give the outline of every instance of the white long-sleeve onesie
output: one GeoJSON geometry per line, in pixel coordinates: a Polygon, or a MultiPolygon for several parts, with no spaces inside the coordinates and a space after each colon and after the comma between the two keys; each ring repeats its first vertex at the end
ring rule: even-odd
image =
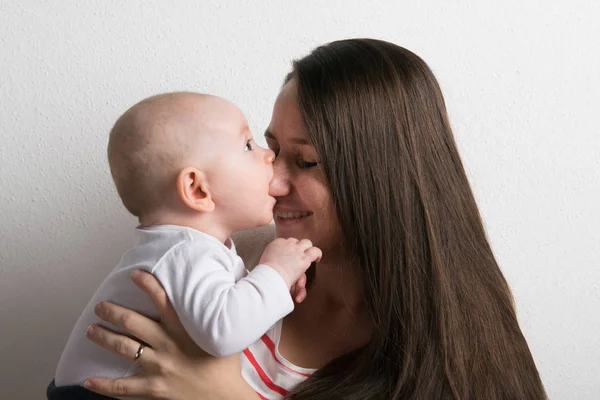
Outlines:
{"type": "Polygon", "coordinates": [[[93,312],[94,305],[101,300],[107,300],[135,310],[153,318],[158,318],[158,312],[148,296],[131,282],[130,273],[137,269],[144,269],[154,274],[163,286],[186,330],[201,348],[216,356],[223,356],[242,351],[258,339],[275,323],[293,310],[293,302],[285,281],[272,267],[260,264],[248,274],[230,239],[225,245],[213,237],[190,228],[171,225],[159,225],[135,230],[139,241],[132,249],[125,253],[120,262],[98,289],[74,327],[58,365],[55,378],[57,386],[82,384],[86,378],[94,376],[115,377],[129,376],[138,372],[137,365],[101,348],[88,340],[85,335],[86,328],[93,323],[103,323],[93,312]]]}

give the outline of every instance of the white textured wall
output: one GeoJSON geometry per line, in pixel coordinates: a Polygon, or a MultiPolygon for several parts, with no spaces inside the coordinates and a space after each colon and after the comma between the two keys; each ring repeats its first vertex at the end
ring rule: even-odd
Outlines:
{"type": "Polygon", "coordinates": [[[111,185],[105,154],[108,129],[117,116],[131,104],[158,91],[191,90],[215,93],[236,101],[247,114],[256,136],[267,126],[275,96],[292,59],[305,55],[312,47],[339,38],[367,36],[390,40],[422,55],[437,75],[445,94],[456,137],[500,264],[514,291],[522,326],[552,399],[599,399],[600,385],[600,135],[598,115],[600,95],[600,9],[596,1],[337,1],[115,1],[0,1],[0,354],[0,399],[41,399],[72,325],[93,292],[131,242],[135,222],[122,208],[111,185]]]}

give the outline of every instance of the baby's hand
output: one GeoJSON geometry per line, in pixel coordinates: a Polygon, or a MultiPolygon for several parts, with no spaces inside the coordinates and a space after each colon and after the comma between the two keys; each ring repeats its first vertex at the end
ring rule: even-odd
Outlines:
{"type": "Polygon", "coordinates": [[[261,258],[259,263],[268,265],[280,273],[289,289],[294,285],[310,266],[313,261],[319,261],[322,255],[321,249],[312,246],[312,242],[308,239],[298,240],[294,238],[285,239],[277,238],[267,246],[261,258]]]}
{"type": "Polygon", "coordinates": [[[307,280],[307,275],[303,274],[295,283],[291,289],[290,293],[293,299],[296,303],[300,303],[306,298],[307,294],[306,286],[307,280]]]}

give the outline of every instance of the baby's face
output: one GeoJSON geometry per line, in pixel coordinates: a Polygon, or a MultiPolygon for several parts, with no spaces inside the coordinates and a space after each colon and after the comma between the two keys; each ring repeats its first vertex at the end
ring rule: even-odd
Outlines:
{"type": "Polygon", "coordinates": [[[212,152],[211,158],[211,165],[207,167],[210,188],[216,207],[216,211],[226,227],[234,231],[238,231],[268,224],[273,218],[273,207],[275,203],[275,199],[269,195],[269,184],[273,177],[273,165],[274,155],[272,151],[261,147],[256,144],[248,127],[247,120],[241,111],[230,102],[222,106],[214,117],[214,123],[207,133],[205,150],[212,152]]]}

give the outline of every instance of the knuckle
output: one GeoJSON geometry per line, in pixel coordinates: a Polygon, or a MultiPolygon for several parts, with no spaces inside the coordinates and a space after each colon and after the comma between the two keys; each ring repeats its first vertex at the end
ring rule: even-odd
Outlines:
{"type": "MultiPolygon", "coordinates": [[[[166,354],[176,354],[178,350],[177,345],[173,343],[170,341],[164,341],[166,342],[160,344],[166,354]]],[[[161,366],[167,362],[168,362],[168,360],[162,361],[163,356],[162,358],[159,352],[156,355],[157,359],[161,359],[160,366],[161,366]]]]}
{"type": "Polygon", "coordinates": [[[131,318],[129,314],[121,314],[119,318],[119,326],[120,326],[126,330],[128,330],[131,326],[131,318]]]}
{"type": "Polygon", "coordinates": [[[121,338],[117,340],[115,344],[115,349],[117,352],[118,353],[122,355],[128,355],[128,348],[125,341],[124,342],[123,338],[121,338]]]}
{"type": "Polygon", "coordinates": [[[153,379],[148,381],[147,387],[150,397],[157,399],[168,399],[167,393],[166,386],[162,380],[157,379],[153,379]]]}
{"type": "Polygon", "coordinates": [[[166,359],[167,360],[163,360],[158,364],[157,368],[161,376],[167,376],[171,374],[174,370],[172,362],[170,360],[166,359]]]}
{"type": "Polygon", "coordinates": [[[127,394],[127,390],[124,384],[120,381],[116,381],[114,384],[113,389],[114,393],[118,396],[124,396],[127,394]]]}

